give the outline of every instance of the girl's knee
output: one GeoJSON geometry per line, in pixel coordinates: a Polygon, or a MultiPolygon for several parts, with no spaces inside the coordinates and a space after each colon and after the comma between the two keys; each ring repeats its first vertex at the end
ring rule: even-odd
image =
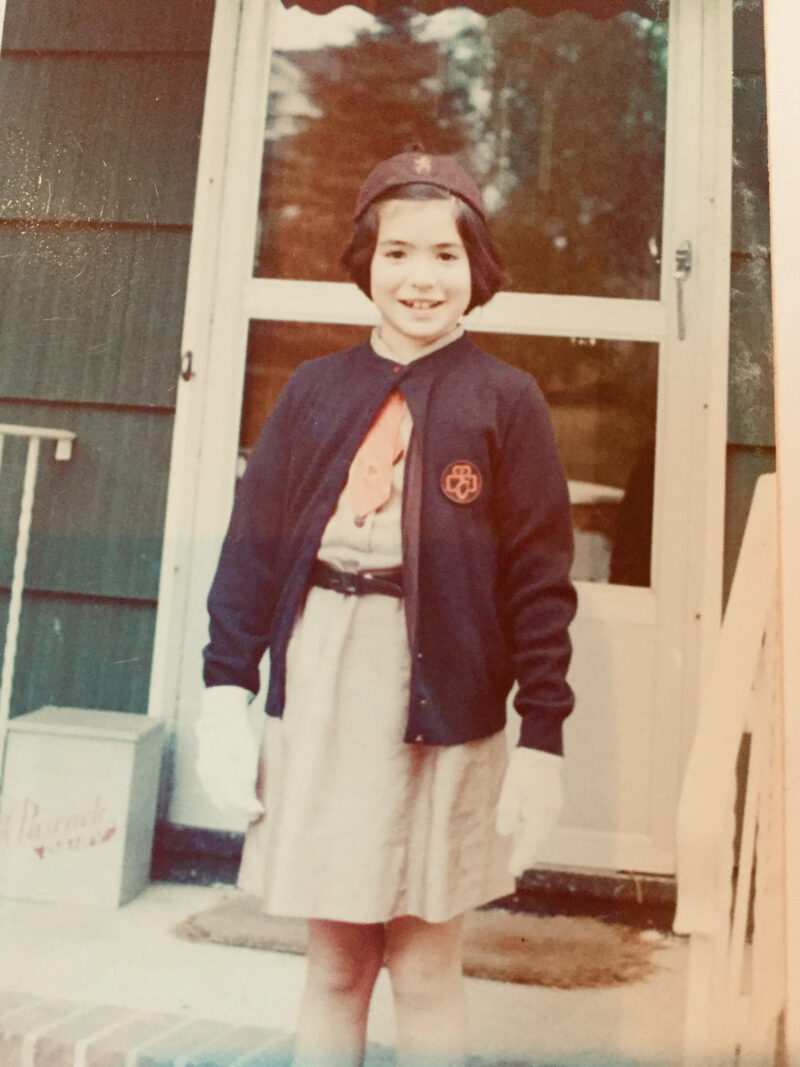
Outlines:
{"type": "Polygon", "coordinates": [[[460,927],[449,924],[429,924],[416,921],[387,930],[386,964],[395,998],[418,1008],[432,1007],[461,987],[462,977],[460,927]]]}
{"type": "Polygon", "coordinates": [[[307,962],[307,984],[321,994],[334,997],[355,995],[367,988],[371,988],[382,962],[384,946],[381,927],[312,921],[309,925],[309,942],[307,962]]]}
{"type": "Polygon", "coordinates": [[[449,1001],[462,983],[460,970],[423,966],[416,966],[405,964],[389,969],[390,979],[393,997],[397,1003],[417,1012],[437,1012],[443,1001],[449,1001]]]}

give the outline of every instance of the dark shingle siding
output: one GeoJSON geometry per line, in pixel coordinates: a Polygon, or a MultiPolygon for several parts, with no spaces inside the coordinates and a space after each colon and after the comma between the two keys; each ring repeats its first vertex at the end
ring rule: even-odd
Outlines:
{"type": "MultiPolygon", "coordinates": [[[[79,434],[72,461],[55,464],[52,445],[43,447],[36,496],[13,703],[14,714],[51,702],[141,712],[146,710],[198,152],[213,8],[213,0],[105,0],[101,5],[75,0],[8,0],[0,72],[0,263],[5,281],[0,289],[0,421],[67,428],[79,434]]],[[[11,488],[20,485],[24,446],[7,443],[0,521],[0,601],[6,613],[18,500],[11,488]]]]}

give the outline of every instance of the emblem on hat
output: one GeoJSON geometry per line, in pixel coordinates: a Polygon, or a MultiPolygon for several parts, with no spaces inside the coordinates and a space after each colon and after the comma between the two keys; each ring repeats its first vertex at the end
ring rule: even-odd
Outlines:
{"type": "Polygon", "coordinates": [[[432,161],[429,155],[419,155],[414,158],[413,165],[415,172],[420,175],[425,174],[430,174],[432,169],[432,161]]]}
{"type": "Polygon", "coordinates": [[[459,460],[450,463],[444,470],[441,476],[440,485],[445,496],[455,503],[464,505],[469,504],[476,500],[482,491],[482,474],[475,464],[467,460],[459,460]]]}

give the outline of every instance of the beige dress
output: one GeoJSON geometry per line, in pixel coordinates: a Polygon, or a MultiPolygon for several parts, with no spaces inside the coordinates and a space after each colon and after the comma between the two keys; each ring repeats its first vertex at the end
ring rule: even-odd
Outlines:
{"type": "MultiPolygon", "coordinates": [[[[268,913],[364,923],[384,922],[399,915],[413,915],[435,923],[515,890],[507,868],[511,845],[494,830],[495,811],[507,759],[504,733],[457,746],[435,746],[405,743],[410,659],[402,600],[382,595],[357,597],[313,587],[295,624],[287,655],[287,690],[283,719],[266,718],[259,791],[266,814],[248,828],[239,879],[240,888],[261,896],[268,913]]],[[[343,569],[383,568],[401,563],[401,513],[403,460],[395,467],[390,500],[359,527],[343,495],[324,532],[318,557],[343,569]]]]}

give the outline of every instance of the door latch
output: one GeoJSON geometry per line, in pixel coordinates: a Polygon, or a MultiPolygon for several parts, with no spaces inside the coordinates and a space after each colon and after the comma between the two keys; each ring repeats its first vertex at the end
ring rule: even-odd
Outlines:
{"type": "Polygon", "coordinates": [[[190,381],[195,375],[193,367],[193,354],[191,351],[187,351],[181,358],[181,369],[180,376],[185,381],[190,381]]]}
{"type": "Polygon", "coordinates": [[[675,267],[674,276],[676,283],[677,313],[678,339],[684,341],[686,334],[686,329],[684,305],[684,283],[691,273],[692,265],[692,249],[690,240],[684,240],[677,246],[675,254],[675,267]]]}

